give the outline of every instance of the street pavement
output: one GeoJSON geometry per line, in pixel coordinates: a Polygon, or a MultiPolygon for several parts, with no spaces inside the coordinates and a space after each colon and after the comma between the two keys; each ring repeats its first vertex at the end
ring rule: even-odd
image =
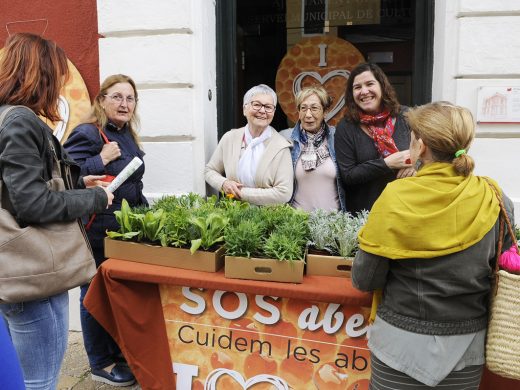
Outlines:
{"type": "Polygon", "coordinates": [[[68,348],[63,363],[57,388],[59,390],[82,390],[101,389],[105,390],[112,389],[139,390],[142,388],[137,384],[126,387],[115,387],[103,383],[92,381],[88,361],[83,344],[82,333],[78,331],[70,331],[69,334],[68,348]]]}

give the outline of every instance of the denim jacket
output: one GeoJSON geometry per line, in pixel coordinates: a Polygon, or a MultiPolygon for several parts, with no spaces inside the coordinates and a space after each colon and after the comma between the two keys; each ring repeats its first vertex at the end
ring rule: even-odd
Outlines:
{"type": "MultiPolygon", "coordinates": [[[[328,130],[327,141],[330,154],[336,170],[336,184],[340,206],[341,211],[345,211],[345,195],[343,187],[340,182],[340,176],[336,158],[336,155],[334,147],[334,141],[335,127],[324,124],[328,130]]],[[[289,139],[292,143],[291,154],[293,165],[293,170],[295,171],[297,162],[301,154],[300,135],[301,133],[300,122],[298,121],[292,131],[289,139]]],[[[297,189],[296,177],[295,177],[293,194],[289,203],[292,203],[297,189]]]]}

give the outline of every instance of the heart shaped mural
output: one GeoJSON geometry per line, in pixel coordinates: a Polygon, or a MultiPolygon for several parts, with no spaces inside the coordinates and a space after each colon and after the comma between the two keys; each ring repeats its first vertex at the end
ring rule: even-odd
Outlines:
{"type": "Polygon", "coordinates": [[[289,49],[279,65],[276,77],[276,90],[280,105],[292,126],[298,119],[298,114],[295,102],[295,94],[303,88],[307,86],[319,84],[323,85],[333,100],[332,108],[326,116],[329,125],[336,125],[343,116],[345,107],[344,93],[350,72],[356,65],[365,61],[363,55],[350,43],[340,38],[328,36],[318,36],[302,39],[289,49]]]}
{"type": "Polygon", "coordinates": [[[241,385],[244,390],[251,388],[255,385],[261,383],[267,383],[273,385],[276,390],[289,390],[288,384],[282,379],[276,376],[272,375],[260,374],[246,380],[243,378],[241,374],[236,371],[222,368],[214,370],[208,374],[204,388],[206,390],[217,390],[217,382],[221,376],[229,376],[234,379],[237,383],[241,385]]]}
{"type": "MultiPolygon", "coordinates": [[[[302,81],[307,77],[311,77],[315,79],[321,85],[325,86],[326,82],[331,79],[335,77],[343,77],[345,80],[345,86],[349,76],[351,72],[344,70],[333,70],[322,77],[319,73],[315,72],[303,72],[298,75],[294,80],[293,85],[293,92],[295,96],[299,92],[302,90],[302,81]]],[[[325,120],[329,122],[344,107],[345,102],[345,98],[344,93],[335,99],[334,98],[335,104],[333,107],[325,116],[325,120]]]]}

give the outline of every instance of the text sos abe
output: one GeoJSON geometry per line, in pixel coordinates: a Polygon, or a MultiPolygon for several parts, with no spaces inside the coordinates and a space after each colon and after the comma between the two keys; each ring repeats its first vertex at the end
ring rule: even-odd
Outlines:
{"type": "MultiPolygon", "coordinates": [[[[360,337],[366,334],[369,328],[363,315],[359,313],[355,313],[347,318],[341,310],[341,304],[329,303],[323,315],[323,319],[319,321],[320,315],[320,309],[316,304],[309,303],[309,307],[303,309],[298,316],[297,326],[303,330],[307,329],[313,331],[322,328],[325,333],[330,334],[335,334],[344,326],[345,332],[347,336],[353,338],[360,337]]],[[[211,298],[213,308],[218,315],[225,319],[232,320],[240,318],[247,312],[249,304],[247,294],[236,292],[229,292],[221,290],[215,290],[211,298]],[[237,299],[237,304],[234,310],[225,309],[222,304],[222,299],[225,294],[234,294],[237,299]]],[[[252,317],[257,321],[265,325],[272,325],[277,323],[281,317],[280,309],[265,299],[268,298],[277,301],[279,297],[259,295],[254,296],[256,305],[265,312],[264,313],[256,312],[252,317]]],[[[180,305],[180,309],[189,314],[198,315],[202,314],[206,309],[206,301],[204,296],[204,289],[197,289],[183,286],[182,291],[183,296],[189,301],[180,305]]]]}

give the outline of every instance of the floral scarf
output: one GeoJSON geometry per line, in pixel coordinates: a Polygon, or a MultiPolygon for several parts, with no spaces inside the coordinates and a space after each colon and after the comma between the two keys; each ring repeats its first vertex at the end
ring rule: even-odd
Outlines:
{"type": "Polygon", "coordinates": [[[367,125],[368,131],[373,140],[374,140],[375,146],[381,156],[384,158],[394,153],[399,151],[392,137],[394,130],[394,124],[388,111],[384,111],[375,115],[371,115],[360,113],[360,122],[367,125]],[[386,120],[385,127],[376,127],[374,124],[383,120],[386,120]]]}

